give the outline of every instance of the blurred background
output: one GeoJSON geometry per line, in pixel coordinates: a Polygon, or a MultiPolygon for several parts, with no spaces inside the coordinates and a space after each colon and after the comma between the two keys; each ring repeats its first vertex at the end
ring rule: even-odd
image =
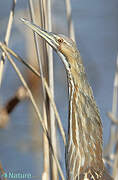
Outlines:
{"type": "MultiPolygon", "coordinates": [[[[113,88],[116,68],[116,62],[118,50],[118,1],[116,0],[111,1],[105,0],[100,1],[94,0],[87,1],[83,0],[71,0],[72,16],[74,26],[76,41],[78,47],[80,51],[90,84],[92,87],[95,98],[99,108],[103,125],[103,145],[106,146],[110,138],[111,120],[108,118],[107,113],[112,111],[113,88]]],[[[42,142],[41,134],[42,130],[39,123],[34,124],[34,119],[36,118],[29,100],[27,99],[18,104],[10,115],[7,125],[4,128],[0,127],[0,160],[5,171],[8,172],[18,172],[31,173],[34,178],[31,179],[41,179],[43,169],[42,142]]],[[[26,60],[37,67],[36,60],[36,53],[34,48],[33,35],[32,31],[23,24],[20,20],[20,18],[30,19],[28,4],[28,0],[24,0],[20,1],[17,1],[15,8],[15,13],[8,46],[26,60]]],[[[56,53],[54,51],[54,94],[55,100],[62,122],[64,129],[67,135],[68,113],[68,93],[66,78],[66,73],[63,65],[56,53]]],[[[2,108],[14,95],[21,84],[16,74],[11,65],[6,59],[1,87],[0,88],[0,107],[2,108]]],[[[68,28],[66,16],[65,4],[65,0],[52,0],[52,32],[63,34],[68,36],[68,28]]],[[[10,12],[12,5],[12,1],[8,1],[0,0],[0,41],[4,42],[5,35],[10,12]]],[[[23,65],[15,61],[36,97],[39,92],[40,94],[40,86],[35,79],[23,65]]],[[[59,131],[57,130],[58,151],[59,160],[65,176],[65,174],[64,145],[59,131]]],[[[38,18],[38,0],[33,0],[37,20],[38,18]]],[[[39,95],[38,101],[41,101],[42,95],[39,95]]]]}

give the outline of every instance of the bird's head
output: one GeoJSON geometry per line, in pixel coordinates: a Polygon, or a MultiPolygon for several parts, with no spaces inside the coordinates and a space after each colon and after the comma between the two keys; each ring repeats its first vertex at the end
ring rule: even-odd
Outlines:
{"type": "Polygon", "coordinates": [[[56,51],[61,58],[67,70],[72,66],[70,65],[74,65],[77,63],[73,60],[77,58],[78,58],[78,53],[79,55],[75,42],[73,40],[61,34],[57,34],[43,30],[38,26],[34,24],[29,21],[22,19],[21,20],[28,26],[41,37],[56,51]]]}

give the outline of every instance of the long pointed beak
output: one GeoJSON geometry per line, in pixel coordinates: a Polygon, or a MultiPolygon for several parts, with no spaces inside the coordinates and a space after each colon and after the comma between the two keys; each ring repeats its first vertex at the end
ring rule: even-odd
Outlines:
{"type": "Polygon", "coordinates": [[[35,32],[41,37],[46,40],[46,42],[56,50],[58,49],[59,44],[57,42],[55,36],[56,38],[56,35],[50,32],[48,32],[44,30],[43,30],[38,26],[34,24],[29,21],[26,20],[22,18],[20,19],[35,32]]]}

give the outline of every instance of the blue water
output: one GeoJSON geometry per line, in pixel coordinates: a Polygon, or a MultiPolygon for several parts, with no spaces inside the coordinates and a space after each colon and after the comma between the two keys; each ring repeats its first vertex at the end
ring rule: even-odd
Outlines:
{"type": "MultiPolygon", "coordinates": [[[[84,0],[72,0],[72,9],[77,45],[80,51],[85,66],[89,81],[93,89],[94,95],[100,110],[103,126],[103,135],[104,145],[106,145],[109,137],[110,125],[110,121],[106,115],[107,111],[111,111],[112,106],[113,84],[116,65],[116,58],[118,50],[118,2],[117,0],[110,1],[108,0],[89,0],[88,3],[84,0]]],[[[30,146],[32,139],[30,131],[32,124],[29,120],[27,106],[29,102],[26,101],[19,105],[11,115],[10,122],[6,129],[0,129],[0,159],[2,162],[4,168],[8,171],[18,172],[18,171],[27,173],[29,172],[33,175],[41,177],[42,163],[43,165],[42,155],[39,155],[38,152],[34,152],[30,146]]],[[[63,124],[64,128],[67,134],[67,122],[68,106],[67,87],[65,70],[58,56],[54,52],[54,66],[55,88],[55,99],[63,124]]],[[[27,1],[18,1],[16,8],[15,22],[13,28],[9,46],[19,53],[22,57],[26,57],[26,49],[24,39],[26,27],[19,21],[19,17],[25,17],[25,14],[17,13],[22,9],[27,9],[27,1]]],[[[21,84],[9,63],[6,64],[2,87],[0,90],[0,104],[4,104],[14,93],[21,84]]],[[[65,20],[66,16],[65,15],[64,1],[55,1],[53,3],[53,30],[58,33],[63,33],[67,35],[67,24],[65,20]]],[[[9,12],[11,5],[11,1],[0,1],[0,40],[4,41],[9,12]]],[[[64,149],[62,140],[58,132],[58,138],[61,144],[60,157],[61,164],[65,173],[64,156],[64,149]]],[[[25,69],[20,65],[19,67],[23,73],[25,69]]]]}

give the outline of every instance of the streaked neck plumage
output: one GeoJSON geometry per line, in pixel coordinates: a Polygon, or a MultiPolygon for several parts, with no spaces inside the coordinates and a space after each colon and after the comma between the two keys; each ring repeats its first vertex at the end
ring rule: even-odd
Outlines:
{"type": "Polygon", "coordinates": [[[68,139],[67,158],[67,162],[69,170],[69,176],[71,180],[71,176],[77,178],[79,173],[80,174],[84,173],[88,168],[93,168],[97,171],[104,169],[104,167],[102,159],[102,126],[100,117],[98,109],[94,100],[93,94],[90,86],[86,78],[86,76],[83,64],[79,53],[77,49],[74,56],[62,57],[64,58],[68,58],[68,62],[70,62],[70,65],[66,68],[68,80],[69,88],[69,125],[68,132],[69,136],[68,139]]]}

